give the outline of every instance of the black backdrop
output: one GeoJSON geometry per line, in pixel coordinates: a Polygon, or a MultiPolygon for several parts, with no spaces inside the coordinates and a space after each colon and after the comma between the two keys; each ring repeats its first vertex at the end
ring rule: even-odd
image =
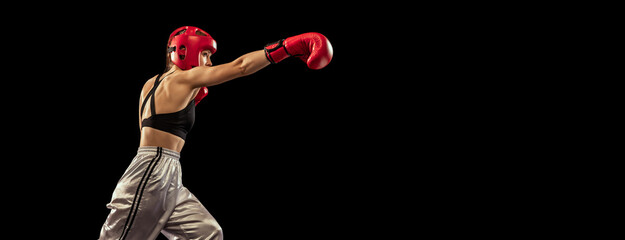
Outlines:
{"type": "MultiPolygon", "coordinates": [[[[216,64],[228,62],[245,53],[260,49],[267,43],[301,33],[313,31],[324,33],[332,42],[336,51],[333,61],[328,67],[318,71],[309,70],[299,59],[290,59],[280,64],[270,66],[256,74],[210,88],[208,96],[198,105],[195,125],[182,152],[183,184],[195,194],[219,222],[228,238],[236,239],[272,235],[283,239],[299,238],[303,235],[316,239],[316,232],[342,222],[337,220],[348,216],[335,210],[350,211],[340,205],[351,204],[344,197],[354,179],[347,174],[361,160],[347,158],[349,143],[345,141],[357,132],[351,118],[346,118],[358,103],[357,99],[345,93],[357,89],[358,80],[342,74],[341,62],[348,62],[348,51],[341,51],[346,39],[339,37],[338,28],[324,24],[313,24],[287,28],[271,27],[252,22],[248,26],[224,25],[208,21],[183,23],[206,29],[218,42],[218,51],[211,60],[216,64]]],[[[138,144],[137,99],[139,90],[144,81],[164,69],[164,49],[168,34],[182,24],[146,25],[136,28],[112,27],[104,34],[112,44],[103,47],[97,51],[106,55],[100,63],[111,68],[101,70],[90,80],[96,83],[86,98],[95,97],[98,108],[84,115],[87,122],[98,118],[79,139],[87,139],[93,147],[102,147],[93,162],[93,171],[86,169],[90,177],[98,179],[92,186],[93,199],[89,215],[93,220],[89,228],[97,231],[109,210],[104,208],[116,183],[131,159],[138,144]]],[[[101,35],[95,30],[94,37],[101,35]]]]}
{"type": "Polygon", "coordinates": [[[380,104],[375,98],[363,98],[377,93],[368,91],[381,80],[362,72],[375,68],[376,59],[370,58],[381,54],[367,41],[350,39],[367,33],[362,25],[328,19],[297,24],[280,24],[280,20],[264,21],[258,16],[242,19],[213,19],[158,23],[154,21],[115,21],[93,22],[86,26],[68,25],[64,22],[56,23],[75,37],[68,39],[57,33],[58,38],[52,40],[61,53],[52,53],[50,67],[43,76],[47,90],[38,92],[33,100],[45,108],[54,110],[31,120],[41,128],[29,130],[45,145],[34,155],[44,159],[53,152],[63,156],[40,164],[41,169],[54,169],[54,173],[45,172],[45,183],[54,193],[55,208],[72,218],[74,234],[95,239],[109,211],[106,207],[116,184],[137,151],[139,135],[137,114],[140,89],[144,82],[164,69],[166,40],[170,32],[182,25],[197,26],[209,32],[218,42],[218,52],[211,58],[214,64],[224,63],[279,39],[311,31],[320,32],[328,37],[334,48],[334,59],[325,69],[311,70],[298,59],[293,58],[268,67],[252,75],[209,88],[209,95],[197,106],[195,125],[182,152],[183,184],[195,194],[222,226],[228,239],[261,238],[273,239],[314,238],[330,235],[343,238],[362,230],[353,222],[371,214],[360,204],[380,191],[373,191],[377,173],[363,157],[375,157],[377,147],[370,135],[379,128],[372,127],[371,115],[379,115],[370,105],[380,104]]]}
{"type": "Polygon", "coordinates": [[[20,158],[7,162],[10,170],[19,169],[18,178],[9,174],[7,190],[26,211],[18,213],[13,222],[28,227],[33,215],[46,223],[37,226],[54,235],[95,239],[109,211],[106,207],[116,184],[137,151],[139,136],[137,112],[140,89],[145,81],[164,70],[166,41],[171,31],[182,25],[197,26],[209,32],[218,42],[218,52],[211,58],[214,64],[224,63],[279,39],[311,31],[325,34],[334,46],[334,59],[325,69],[311,71],[298,59],[288,59],[249,76],[209,88],[209,94],[197,107],[195,125],[181,154],[183,184],[195,194],[222,226],[227,239],[259,238],[263,239],[324,238],[338,239],[381,238],[400,230],[432,231],[454,223],[448,219],[475,208],[464,206],[480,188],[462,184],[476,179],[467,170],[476,166],[470,158],[486,156],[505,132],[496,127],[511,116],[499,113],[507,106],[502,95],[513,87],[509,81],[517,76],[513,72],[506,76],[507,83],[492,80],[501,72],[491,70],[493,62],[485,68],[482,60],[490,54],[474,42],[495,42],[481,34],[479,24],[468,20],[470,15],[449,16],[446,8],[417,7],[413,10],[395,12],[403,6],[321,5],[295,7],[268,3],[246,13],[234,8],[198,7],[195,14],[182,11],[128,13],[115,7],[98,11],[48,11],[38,23],[28,27],[5,21],[5,56],[12,56],[11,66],[17,73],[4,90],[5,136],[13,140],[8,149],[18,152],[20,158]],[[14,99],[15,92],[27,97],[14,99]]]}

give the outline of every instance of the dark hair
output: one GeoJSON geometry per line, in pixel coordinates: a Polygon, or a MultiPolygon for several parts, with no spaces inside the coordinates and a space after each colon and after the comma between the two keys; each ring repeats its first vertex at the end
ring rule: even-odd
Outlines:
{"type": "Polygon", "coordinates": [[[173,66],[174,65],[172,61],[171,60],[170,54],[174,53],[173,52],[170,52],[166,53],[166,60],[165,71],[163,72],[166,72],[170,70],[173,66]]]}

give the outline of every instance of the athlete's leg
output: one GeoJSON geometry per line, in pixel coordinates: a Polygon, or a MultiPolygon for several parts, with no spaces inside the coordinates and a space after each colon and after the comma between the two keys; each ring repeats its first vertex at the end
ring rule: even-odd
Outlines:
{"type": "Polygon", "coordinates": [[[100,240],[152,240],[156,238],[168,219],[175,206],[177,197],[177,186],[183,186],[179,183],[179,163],[177,157],[159,148],[142,147],[118,183],[111,201],[107,206],[111,210],[101,230],[100,240]]]}
{"type": "Polygon", "coordinates": [[[179,192],[177,204],[172,214],[161,232],[170,240],[206,239],[207,240],[223,240],[223,234],[221,228],[215,219],[199,201],[187,188],[183,187],[179,192]]]}

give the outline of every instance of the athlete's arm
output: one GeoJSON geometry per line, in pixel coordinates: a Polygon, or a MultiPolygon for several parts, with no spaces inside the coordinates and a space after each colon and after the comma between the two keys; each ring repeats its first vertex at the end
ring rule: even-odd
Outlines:
{"type": "Polygon", "coordinates": [[[310,69],[320,69],[328,65],[332,58],[333,54],[333,48],[329,41],[324,35],[314,32],[310,32],[283,39],[267,45],[264,49],[248,53],[229,63],[210,67],[206,66],[196,67],[184,73],[188,76],[184,77],[193,88],[206,87],[216,85],[237,78],[249,75],[256,72],[272,63],[277,63],[291,56],[298,57],[307,64],[310,69]]]}
{"type": "Polygon", "coordinates": [[[196,67],[185,72],[185,79],[187,79],[193,88],[213,86],[234,79],[252,74],[269,65],[270,63],[265,55],[264,50],[260,50],[252,52],[243,55],[231,62],[214,66],[202,66],[196,67]]]}

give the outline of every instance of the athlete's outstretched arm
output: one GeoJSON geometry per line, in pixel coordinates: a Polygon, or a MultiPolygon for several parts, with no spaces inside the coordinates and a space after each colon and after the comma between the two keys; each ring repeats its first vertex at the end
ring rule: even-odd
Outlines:
{"type": "Polygon", "coordinates": [[[310,69],[320,69],[325,67],[331,61],[333,54],[333,48],[329,41],[324,35],[315,32],[311,32],[290,37],[267,45],[264,49],[248,53],[229,63],[210,67],[205,66],[193,68],[185,73],[190,84],[194,88],[213,86],[236,78],[246,76],[256,72],[272,63],[277,63],[291,56],[298,57],[307,64],[310,69]]]}
{"type": "Polygon", "coordinates": [[[219,65],[208,67],[210,66],[199,66],[185,72],[185,79],[187,79],[193,88],[213,86],[234,79],[252,74],[269,65],[270,63],[265,55],[264,50],[260,50],[252,52],[243,55],[231,62],[219,65]]]}

